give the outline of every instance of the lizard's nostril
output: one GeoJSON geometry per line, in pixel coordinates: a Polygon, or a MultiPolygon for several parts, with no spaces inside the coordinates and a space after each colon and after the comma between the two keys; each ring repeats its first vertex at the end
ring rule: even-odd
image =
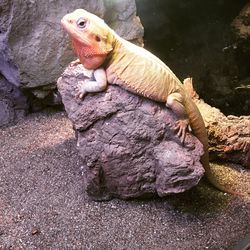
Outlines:
{"type": "Polygon", "coordinates": [[[101,40],[101,38],[97,35],[95,38],[97,42],[100,42],[101,40]]]}

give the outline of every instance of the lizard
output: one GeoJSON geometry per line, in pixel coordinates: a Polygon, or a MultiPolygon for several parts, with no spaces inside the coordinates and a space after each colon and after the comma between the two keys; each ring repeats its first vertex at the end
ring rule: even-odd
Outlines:
{"type": "MultiPolygon", "coordinates": [[[[75,96],[82,99],[87,93],[93,93],[105,90],[107,86],[107,79],[105,70],[102,68],[98,68],[94,70],[87,69],[83,67],[83,69],[82,67],[84,77],[80,82],[79,80],[78,84],[75,89],[76,89],[76,94],[75,96]]],[[[72,62],[71,61],[70,66],[73,66],[79,64],[79,60],[76,60],[72,62]]]]}
{"type": "Polygon", "coordinates": [[[100,68],[105,68],[106,76],[98,71],[96,73],[97,78],[101,79],[100,87],[98,87],[98,80],[92,90],[89,84],[83,84],[80,89],[83,93],[103,91],[105,87],[103,83],[107,80],[109,84],[115,84],[131,92],[158,102],[165,103],[167,108],[170,108],[176,115],[178,119],[175,125],[175,129],[182,143],[184,143],[187,129],[190,124],[192,132],[203,145],[204,152],[201,158],[201,161],[205,170],[207,179],[212,184],[221,191],[235,194],[235,190],[231,189],[230,185],[223,185],[216,180],[209,166],[208,139],[204,122],[200,113],[197,107],[190,96],[186,93],[182,83],[164,62],[147,50],[128,41],[122,38],[104,22],[104,20],[93,14],[83,9],[77,9],[74,12],[67,14],[62,18],[61,23],[64,29],[68,34],[72,42],[73,47],[78,57],[77,63],[81,63],[87,69],[96,70],[100,68]]]}

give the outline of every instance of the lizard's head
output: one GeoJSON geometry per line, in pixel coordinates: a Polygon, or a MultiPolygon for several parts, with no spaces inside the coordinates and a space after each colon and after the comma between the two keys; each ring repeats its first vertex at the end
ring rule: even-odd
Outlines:
{"type": "Polygon", "coordinates": [[[107,26],[103,20],[95,15],[88,12],[82,9],[78,9],[64,16],[61,21],[62,25],[69,35],[72,41],[73,47],[81,62],[86,68],[91,69],[95,69],[102,65],[106,58],[109,52],[112,51],[113,36],[112,30],[107,26]]]}

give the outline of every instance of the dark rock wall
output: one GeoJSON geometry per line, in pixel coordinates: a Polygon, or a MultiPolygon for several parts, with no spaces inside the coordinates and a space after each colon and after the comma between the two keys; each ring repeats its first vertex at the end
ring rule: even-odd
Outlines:
{"type": "Polygon", "coordinates": [[[137,12],[140,17],[145,29],[145,47],[162,59],[176,74],[181,79],[190,76],[194,77],[194,85],[200,95],[210,104],[219,108],[224,112],[228,114],[250,114],[249,94],[250,95],[249,89],[241,91],[236,89],[241,83],[246,81],[250,74],[249,65],[246,60],[250,58],[250,52],[246,50],[246,46],[242,48],[242,40],[238,39],[232,28],[232,23],[241,10],[248,1],[244,0],[212,0],[214,1],[184,0],[177,1],[169,0],[145,0],[143,1],[137,0],[137,12]]]}

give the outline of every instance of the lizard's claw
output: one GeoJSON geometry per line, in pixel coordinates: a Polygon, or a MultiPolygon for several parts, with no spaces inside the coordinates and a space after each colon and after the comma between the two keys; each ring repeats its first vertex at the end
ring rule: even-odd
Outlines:
{"type": "Polygon", "coordinates": [[[76,87],[75,91],[76,91],[75,97],[78,98],[82,99],[87,93],[84,88],[84,84],[80,84],[76,87]]]}
{"type": "Polygon", "coordinates": [[[78,90],[75,95],[76,98],[78,98],[82,99],[84,97],[86,97],[84,96],[88,93],[85,91],[78,90]]]}
{"type": "Polygon", "coordinates": [[[184,120],[180,120],[176,121],[174,128],[175,131],[177,131],[177,135],[180,139],[182,144],[184,144],[186,135],[187,128],[189,123],[187,119],[182,119],[184,120]]]}

